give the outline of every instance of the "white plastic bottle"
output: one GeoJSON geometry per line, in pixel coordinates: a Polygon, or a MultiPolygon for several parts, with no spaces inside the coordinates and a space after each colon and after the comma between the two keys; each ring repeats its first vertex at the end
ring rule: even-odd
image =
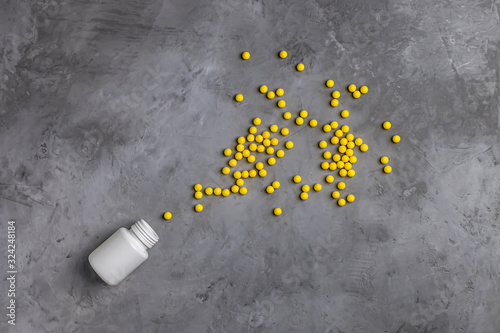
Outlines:
{"type": "Polygon", "coordinates": [[[120,228],[89,255],[89,262],[96,273],[109,285],[116,285],[129,275],[133,271],[148,258],[148,249],[158,242],[159,238],[155,231],[151,227],[148,223],[141,219],[132,225],[130,229],[120,228]]]}

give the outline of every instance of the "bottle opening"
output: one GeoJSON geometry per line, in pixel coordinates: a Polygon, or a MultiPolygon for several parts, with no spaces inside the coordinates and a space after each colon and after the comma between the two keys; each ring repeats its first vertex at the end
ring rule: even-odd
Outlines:
{"type": "Polygon", "coordinates": [[[131,229],[138,238],[143,242],[146,247],[150,248],[159,241],[159,237],[157,234],[151,227],[147,222],[142,219],[133,224],[131,228],[131,229]]]}

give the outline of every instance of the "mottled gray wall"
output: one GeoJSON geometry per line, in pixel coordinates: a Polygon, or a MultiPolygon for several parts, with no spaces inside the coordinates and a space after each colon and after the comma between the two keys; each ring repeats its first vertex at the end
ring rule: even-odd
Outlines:
{"type": "Polygon", "coordinates": [[[17,221],[17,326],[6,325],[7,281],[0,283],[0,330],[10,332],[442,332],[499,332],[500,234],[499,46],[500,26],[500,1],[362,0],[338,1],[100,1],[70,2],[58,0],[33,2],[6,0],[0,10],[0,232],[0,274],[7,276],[7,220],[17,221]],[[219,171],[226,161],[220,151],[233,144],[236,137],[245,133],[255,115],[268,124],[289,125],[295,146],[264,178],[247,181],[248,195],[201,199],[205,211],[195,214],[192,185],[229,186],[232,182],[219,171]],[[371,146],[369,152],[359,155],[356,177],[348,180],[348,190],[356,195],[356,202],[339,209],[330,196],[332,186],[325,183],[317,141],[330,137],[318,128],[298,127],[284,121],[279,110],[256,91],[260,84],[286,89],[287,110],[294,113],[305,108],[320,124],[339,119],[340,108],[352,111],[346,123],[371,146]],[[120,226],[129,226],[139,218],[147,219],[160,236],[160,242],[150,250],[150,259],[119,286],[107,287],[85,261],[90,252],[120,226]],[[307,184],[322,182],[324,189],[303,202],[298,199],[299,187],[289,180],[298,172],[307,184]],[[342,94],[338,109],[329,108],[329,91],[323,83],[331,77],[342,94]],[[358,100],[351,99],[344,88],[351,82],[368,85],[370,92],[358,100]],[[378,158],[385,154],[391,159],[392,175],[382,174],[378,158]],[[269,197],[264,187],[277,178],[283,186],[269,197]],[[398,146],[390,143],[390,135],[399,133],[403,140],[398,146]],[[385,119],[393,123],[390,133],[379,129],[385,119]],[[160,216],[167,209],[175,216],[168,224],[160,216]],[[237,106],[232,97],[240,91],[246,99],[237,106]],[[238,55],[249,49],[252,58],[244,63],[238,55]],[[286,61],[276,58],[282,48],[290,52],[286,61]],[[300,74],[293,69],[300,60],[307,68],[300,74]],[[277,205],[285,212],[278,218],[271,214],[277,205]]]}

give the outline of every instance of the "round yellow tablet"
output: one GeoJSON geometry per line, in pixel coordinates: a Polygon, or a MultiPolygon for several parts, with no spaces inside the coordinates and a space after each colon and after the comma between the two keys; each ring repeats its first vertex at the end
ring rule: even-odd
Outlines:
{"type": "Polygon", "coordinates": [[[222,192],[222,196],[226,197],[229,196],[230,192],[230,190],[228,189],[223,189],[222,192]]]}
{"type": "Polygon", "coordinates": [[[345,155],[343,155],[341,159],[343,163],[344,162],[345,163],[349,161],[349,156],[345,155]]]}
{"type": "Polygon", "coordinates": [[[341,160],[341,156],[338,154],[334,154],[332,158],[333,161],[336,162],[337,162],[341,160]]]}
{"type": "Polygon", "coordinates": [[[213,193],[215,194],[213,195],[221,195],[222,191],[222,189],[218,187],[216,188],[215,188],[213,193]]]}
{"type": "Polygon", "coordinates": [[[332,172],[333,171],[337,169],[337,163],[335,162],[331,162],[329,166],[329,168],[332,172]]]}
{"type": "Polygon", "coordinates": [[[271,145],[274,146],[278,145],[279,141],[277,138],[272,138],[270,141],[271,145]]]}
{"type": "Polygon", "coordinates": [[[334,145],[339,143],[339,138],[335,136],[333,136],[330,140],[331,143],[334,144],[334,145]]]}
{"type": "Polygon", "coordinates": [[[323,170],[325,170],[329,169],[330,165],[328,162],[322,162],[321,165],[320,165],[323,170]]]}
{"type": "Polygon", "coordinates": [[[163,216],[164,219],[166,220],[170,220],[172,218],[172,214],[169,212],[165,212],[163,216]]]}
{"type": "Polygon", "coordinates": [[[343,132],[339,129],[340,130],[336,130],[334,134],[335,134],[335,136],[339,138],[343,136],[343,132]]]}
{"type": "Polygon", "coordinates": [[[392,172],[392,167],[388,165],[383,168],[384,172],[388,174],[392,172]]]}
{"type": "Polygon", "coordinates": [[[278,126],[274,124],[269,127],[269,128],[271,132],[277,132],[278,130],[278,126]]]}
{"type": "Polygon", "coordinates": [[[347,145],[347,141],[348,142],[346,138],[341,138],[339,141],[340,145],[344,146],[347,145]]]}
{"type": "Polygon", "coordinates": [[[253,124],[256,126],[260,125],[261,123],[261,119],[259,118],[254,118],[253,120],[253,124]]]}
{"type": "Polygon", "coordinates": [[[283,150],[278,150],[277,152],[276,150],[276,155],[279,159],[280,158],[284,157],[284,153],[285,154],[283,150]]]}
{"type": "Polygon", "coordinates": [[[235,171],[233,174],[234,179],[238,179],[242,177],[240,176],[242,176],[240,171],[235,171]]]}
{"type": "Polygon", "coordinates": [[[203,195],[201,191],[196,191],[198,192],[195,192],[194,196],[196,199],[200,199],[204,196],[203,195]]]}
{"type": "Polygon", "coordinates": [[[277,189],[281,186],[280,185],[279,181],[273,181],[271,186],[276,189],[277,189]]]}
{"type": "Polygon", "coordinates": [[[239,94],[235,95],[235,99],[238,103],[239,102],[243,101],[244,98],[242,94],[239,94]]]}
{"type": "Polygon", "coordinates": [[[339,146],[338,148],[338,152],[342,154],[343,154],[346,152],[347,148],[344,146],[339,146]]]}
{"type": "Polygon", "coordinates": [[[301,117],[297,117],[295,120],[295,123],[298,125],[302,125],[304,121],[305,120],[301,117]]]}
{"type": "Polygon", "coordinates": [[[266,153],[269,155],[273,154],[274,153],[274,149],[273,147],[269,147],[266,149],[266,153]]]}
{"type": "Polygon", "coordinates": [[[351,83],[348,87],[348,91],[352,93],[357,90],[355,89],[357,88],[356,85],[352,84],[351,83]]]}
{"type": "Polygon", "coordinates": [[[338,99],[332,99],[330,103],[332,107],[336,107],[340,104],[339,103],[338,99]]]}
{"type": "Polygon", "coordinates": [[[242,153],[238,152],[234,155],[234,158],[237,160],[241,160],[243,157],[242,153]]]}
{"type": "Polygon", "coordinates": [[[348,141],[350,142],[354,140],[354,135],[351,133],[347,134],[345,137],[347,140],[348,141]]]}
{"type": "Polygon", "coordinates": [[[335,199],[340,197],[340,193],[337,191],[333,191],[331,195],[333,199],[334,198],[335,199]]]}
{"type": "Polygon", "coordinates": [[[276,96],[280,97],[284,95],[284,90],[282,88],[278,88],[275,93],[276,96]]]}
{"type": "Polygon", "coordinates": [[[232,187],[231,185],[231,192],[236,193],[239,191],[239,187],[237,185],[233,185],[232,187]]]}
{"type": "Polygon", "coordinates": [[[280,108],[284,108],[286,106],[286,102],[284,100],[280,100],[277,102],[277,106],[280,108]]]}
{"type": "Polygon", "coordinates": [[[305,192],[309,192],[310,188],[309,185],[303,185],[301,188],[302,191],[305,192]]]}
{"type": "Polygon", "coordinates": [[[353,151],[352,149],[347,149],[345,153],[348,157],[352,156],[354,152],[353,151]]]}
{"type": "Polygon", "coordinates": [[[308,112],[306,110],[302,110],[299,112],[299,116],[303,118],[306,118],[308,116],[308,112]]]}
{"type": "Polygon", "coordinates": [[[264,139],[266,139],[270,138],[270,132],[266,131],[262,132],[262,135],[264,139]]]}
{"type": "Polygon", "coordinates": [[[283,213],[282,212],[281,208],[275,208],[273,211],[274,215],[279,216],[283,213]]]}
{"type": "Polygon", "coordinates": [[[241,178],[244,178],[245,179],[249,177],[249,172],[246,170],[245,170],[241,172],[241,178]]]}
{"type": "Polygon", "coordinates": [[[354,91],[352,95],[354,97],[352,98],[358,99],[361,95],[360,91],[354,91]]]}
{"type": "Polygon", "coordinates": [[[240,195],[244,195],[247,194],[247,188],[245,187],[241,187],[239,190],[240,195]]]}
{"type": "Polygon", "coordinates": [[[332,155],[330,151],[327,151],[323,152],[323,158],[328,159],[329,159],[333,156],[332,155]]]}
{"type": "Polygon", "coordinates": [[[292,141],[288,141],[285,143],[285,147],[288,149],[292,149],[294,145],[292,141]]]}
{"type": "Polygon", "coordinates": [[[256,177],[257,173],[257,171],[253,169],[249,171],[249,177],[252,178],[256,177]]]}
{"type": "Polygon", "coordinates": [[[245,137],[241,136],[237,138],[238,145],[239,144],[244,144],[246,141],[245,137]]]}
{"type": "Polygon", "coordinates": [[[367,144],[363,144],[360,146],[360,150],[363,152],[366,152],[369,148],[367,144]]]}
{"type": "Polygon", "coordinates": [[[261,153],[265,151],[266,147],[264,145],[260,145],[258,146],[257,147],[257,152],[261,153]]]}
{"type": "Polygon", "coordinates": [[[264,139],[263,141],[263,145],[266,147],[270,146],[271,144],[271,140],[267,139],[264,139]]]}
{"type": "Polygon", "coordinates": [[[327,146],[327,142],[323,140],[322,142],[321,140],[318,144],[321,149],[325,149],[327,146]]]}
{"type": "Polygon", "coordinates": [[[276,162],[275,158],[271,157],[269,159],[268,157],[267,163],[270,165],[274,165],[276,162]]]}
{"type": "Polygon", "coordinates": [[[263,140],[264,139],[262,135],[258,134],[260,135],[256,135],[255,137],[255,141],[259,143],[261,143],[263,140]]]}
{"type": "Polygon", "coordinates": [[[253,143],[251,143],[248,147],[250,151],[256,151],[257,149],[257,144],[253,143]]]}
{"type": "Polygon", "coordinates": [[[196,212],[200,212],[203,211],[203,205],[199,204],[195,205],[195,210],[196,212]]]}
{"type": "Polygon", "coordinates": [[[396,135],[395,134],[392,138],[392,141],[395,143],[399,143],[400,141],[400,136],[396,135]]]}
{"type": "Polygon", "coordinates": [[[314,191],[318,192],[321,191],[322,187],[322,185],[318,183],[313,186],[314,191]]]}
{"type": "Polygon", "coordinates": [[[355,147],[355,143],[353,141],[349,141],[346,146],[347,146],[348,149],[353,149],[355,147]]]}
{"type": "Polygon", "coordinates": [[[242,59],[247,60],[250,58],[250,53],[247,51],[243,52],[241,55],[242,59]]]}
{"type": "Polygon", "coordinates": [[[354,141],[356,146],[361,146],[363,144],[363,140],[360,138],[356,138],[354,141]]]}
{"type": "Polygon", "coordinates": [[[339,124],[335,121],[332,121],[330,124],[330,125],[332,129],[332,130],[338,128],[339,124]]]}
{"type": "Polygon", "coordinates": [[[326,133],[329,133],[332,129],[330,125],[329,124],[325,124],[322,129],[324,129],[322,130],[326,133]]]}
{"type": "Polygon", "coordinates": [[[201,184],[198,184],[194,185],[194,190],[196,191],[200,191],[202,190],[202,186],[201,184]]]}
{"type": "Polygon", "coordinates": [[[274,188],[273,186],[267,186],[266,188],[266,192],[269,194],[273,193],[275,189],[274,188]]]}
{"type": "Polygon", "coordinates": [[[289,129],[287,128],[282,128],[280,132],[282,136],[285,136],[289,134],[289,129]]]}
{"type": "Polygon", "coordinates": [[[341,128],[342,132],[344,133],[348,133],[349,131],[349,126],[347,125],[343,125],[341,128]]]}
{"type": "Polygon", "coordinates": [[[351,164],[355,164],[357,161],[357,157],[355,156],[350,156],[349,161],[351,164]]]}
{"type": "Polygon", "coordinates": [[[279,56],[280,58],[285,59],[287,56],[287,52],[284,50],[283,50],[279,52],[279,56]]]}
{"type": "Polygon", "coordinates": [[[344,182],[340,182],[337,184],[337,188],[340,190],[346,189],[345,188],[346,186],[344,182]]]}
{"type": "Polygon", "coordinates": [[[259,89],[260,92],[264,94],[265,93],[268,91],[268,87],[265,85],[261,85],[259,89]]]}
{"type": "Polygon", "coordinates": [[[291,118],[291,114],[290,112],[286,112],[283,114],[283,118],[287,120],[289,120],[291,118]]]}
{"type": "Polygon", "coordinates": [[[340,96],[340,92],[338,91],[333,91],[331,95],[333,97],[331,98],[338,99],[340,96]]]}
{"type": "Polygon", "coordinates": [[[225,149],[223,153],[224,153],[225,156],[230,156],[232,154],[232,150],[228,148],[226,149],[225,149]]]}
{"type": "Polygon", "coordinates": [[[356,170],[352,169],[347,172],[347,176],[352,178],[353,177],[355,176],[355,171],[356,170]]]}
{"type": "Polygon", "coordinates": [[[366,94],[368,91],[368,87],[366,86],[361,86],[359,90],[362,94],[366,94]]]}
{"type": "Polygon", "coordinates": [[[258,171],[259,170],[263,169],[263,165],[264,166],[262,162],[257,162],[259,163],[256,163],[255,167],[258,171]]]}
{"type": "Polygon", "coordinates": [[[391,128],[392,126],[393,125],[389,122],[387,121],[383,123],[382,126],[385,130],[387,130],[391,128]]]}
{"type": "Polygon", "coordinates": [[[327,83],[325,83],[328,88],[330,88],[334,86],[334,81],[330,79],[325,82],[327,83]]]}
{"type": "Polygon", "coordinates": [[[230,173],[230,168],[228,167],[223,167],[222,169],[222,173],[226,175],[230,173]]]}
{"type": "Polygon", "coordinates": [[[305,201],[306,200],[308,199],[308,193],[304,192],[303,191],[300,195],[300,199],[305,201]]]}
{"type": "Polygon", "coordinates": [[[244,146],[243,144],[239,144],[236,146],[236,150],[239,152],[242,152],[244,150],[244,146]]]}
{"type": "Polygon", "coordinates": [[[238,164],[237,163],[236,159],[232,159],[228,161],[228,164],[230,167],[234,167],[238,164]]]}
{"type": "Polygon", "coordinates": [[[334,179],[334,176],[331,175],[327,175],[325,179],[327,183],[333,183],[334,179]]]}
{"type": "Polygon", "coordinates": [[[268,91],[267,95],[266,95],[268,99],[274,99],[275,95],[276,94],[272,91],[268,91]]]}
{"type": "Polygon", "coordinates": [[[265,177],[267,175],[267,171],[263,169],[260,169],[258,173],[260,177],[265,177]]]}
{"type": "Polygon", "coordinates": [[[350,203],[354,202],[355,198],[355,196],[351,194],[346,197],[347,202],[351,202],[350,203]]]}
{"type": "Polygon", "coordinates": [[[300,175],[296,175],[293,177],[293,181],[296,183],[300,183],[301,182],[301,178],[300,175]]]}
{"type": "Polygon", "coordinates": [[[387,156],[383,156],[382,158],[381,156],[380,163],[385,164],[387,164],[389,162],[389,158],[387,156]]]}
{"type": "Polygon", "coordinates": [[[342,161],[338,161],[337,163],[337,167],[340,169],[342,169],[343,168],[345,163],[342,161]]]}
{"type": "Polygon", "coordinates": [[[349,111],[347,110],[342,110],[340,114],[342,118],[348,118],[349,116],[349,111]]]}
{"type": "Polygon", "coordinates": [[[338,205],[342,207],[342,205],[343,207],[346,203],[345,199],[339,199],[337,202],[338,205]]]}
{"type": "Polygon", "coordinates": [[[255,140],[255,136],[252,134],[248,134],[246,138],[247,141],[249,142],[253,142],[255,140]]]}
{"type": "Polygon", "coordinates": [[[318,122],[317,124],[317,120],[313,119],[312,118],[309,122],[309,126],[313,128],[317,126],[318,122]]]}
{"type": "Polygon", "coordinates": [[[352,168],[352,164],[348,162],[347,161],[344,165],[344,169],[348,171],[352,168]]]}
{"type": "Polygon", "coordinates": [[[298,63],[296,67],[297,71],[301,72],[302,71],[306,68],[305,67],[303,63],[298,63]]]}

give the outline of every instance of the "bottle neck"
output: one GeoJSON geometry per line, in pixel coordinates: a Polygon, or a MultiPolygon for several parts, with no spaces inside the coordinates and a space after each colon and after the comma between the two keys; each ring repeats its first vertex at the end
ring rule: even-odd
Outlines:
{"type": "Polygon", "coordinates": [[[155,231],[151,227],[147,222],[142,219],[131,226],[130,230],[132,234],[136,236],[139,241],[147,248],[150,248],[158,242],[159,238],[155,231]]]}

